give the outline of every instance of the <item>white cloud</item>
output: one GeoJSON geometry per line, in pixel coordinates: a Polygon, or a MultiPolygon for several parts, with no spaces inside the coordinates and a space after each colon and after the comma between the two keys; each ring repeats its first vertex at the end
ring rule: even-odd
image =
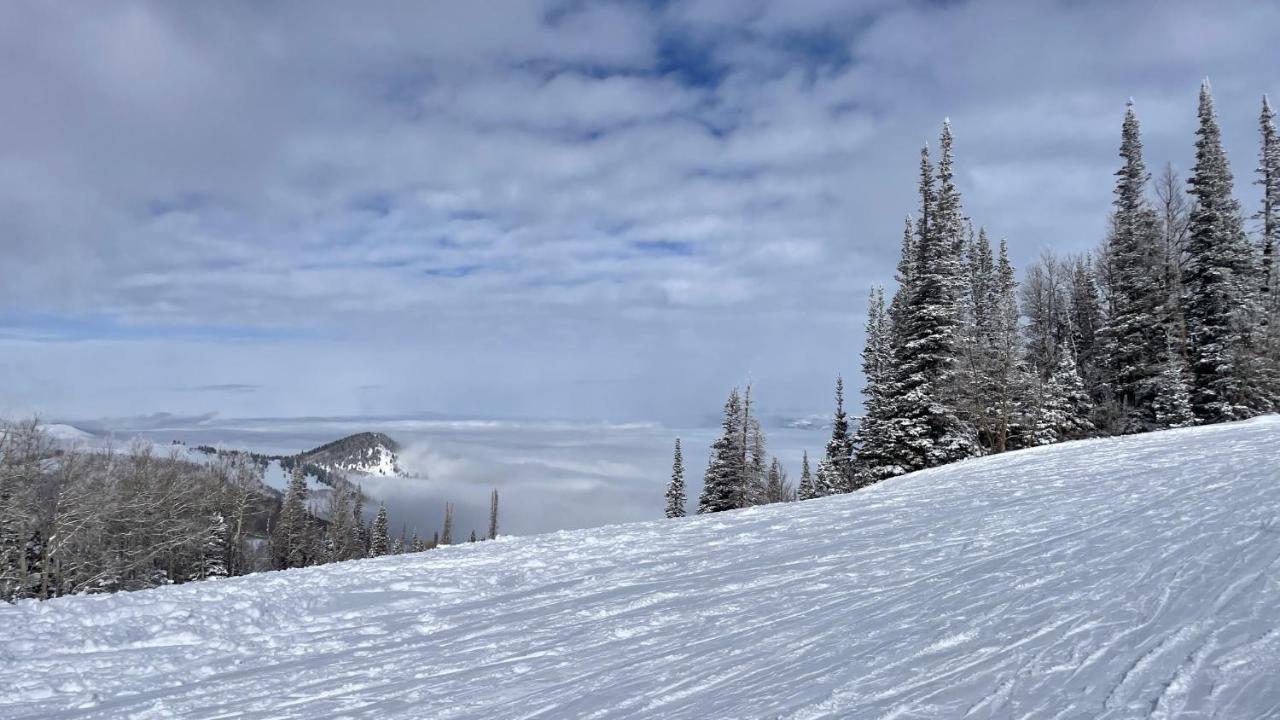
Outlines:
{"type": "Polygon", "coordinates": [[[1248,192],[1257,97],[1280,92],[1268,61],[1279,10],[1271,3],[1024,3],[674,2],[660,8],[640,2],[489,3],[379,3],[355,14],[339,3],[211,5],[8,5],[0,9],[6,120],[0,131],[1,327],[28,339],[5,349],[7,403],[73,414],[216,409],[246,413],[518,409],[534,413],[629,417],[714,410],[727,386],[751,371],[781,406],[822,410],[835,372],[854,374],[866,287],[890,279],[903,215],[914,211],[915,153],[948,114],[954,119],[965,207],[1024,262],[1049,245],[1068,252],[1094,246],[1104,224],[1124,99],[1137,98],[1153,168],[1166,158],[1187,167],[1197,81],[1212,75],[1241,192],[1248,192]],[[180,374],[199,384],[253,384],[264,389],[223,399],[172,392],[180,374]],[[234,341],[207,326],[242,328],[234,341]],[[175,326],[197,335],[165,340],[175,326]]]}

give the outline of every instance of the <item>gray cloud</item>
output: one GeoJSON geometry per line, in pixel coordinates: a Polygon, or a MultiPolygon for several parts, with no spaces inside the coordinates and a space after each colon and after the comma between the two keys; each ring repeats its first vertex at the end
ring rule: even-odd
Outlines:
{"type": "Polygon", "coordinates": [[[783,411],[825,409],[835,373],[854,375],[865,289],[891,277],[902,216],[914,209],[914,153],[949,114],[957,131],[961,181],[969,214],[1009,241],[1020,264],[1047,246],[1072,252],[1096,245],[1104,226],[1123,102],[1134,95],[1144,122],[1150,160],[1190,165],[1196,83],[1211,75],[1242,197],[1249,201],[1258,95],[1280,92],[1270,63],[1280,11],[1273,3],[787,2],[378,3],[355,12],[337,3],[109,4],[10,3],[0,10],[6,121],[0,132],[1,301],[8,315],[26,317],[24,333],[0,332],[5,409],[85,415],[208,411],[210,395],[171,390],[233,379],[257,392],[222,392],[215,404],[223,414],[502,413],[631,418],[697,417],[718,405],[727,385],[753,375],[765,403],[783,411]]]}

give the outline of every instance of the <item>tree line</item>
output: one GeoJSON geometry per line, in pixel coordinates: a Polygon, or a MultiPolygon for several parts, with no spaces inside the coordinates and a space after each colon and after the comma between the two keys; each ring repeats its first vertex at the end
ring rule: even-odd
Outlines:
{"type": "MultiPolygon", "coordinates": [[[[1140,125],[1132,99],[1125,108],[1108,233],[1095,251],[1065,258],[1045,251],[1018,282],[1004,239],[994,249],[986,231],[965,216],[955,178],[954,136],[949,122],[943,124],[936,163],[927,144],[919,154],[918,209],[905,220],[893,294],[878,286],[870,292],[861,367],[865,379],[863,413],[853,432],[844,410],[843,381],[837,377],[831,439],[811,476],[806,453],[797,500],[851,492],[887,478],[972,457],[1064,441],[1231,421],[1280,410],[1280,286],[1275,260],[1280,234],[1280,144],[1273,109],[1264,95],[1259,122],[1260,148],[1255,183],[1260,189],[1256,231],[1250,235],[1226,154],[1208,81],[1200,87],[1194,163],[1185,183],[1167,163],[1154,182],[1144,157],[1140,125]]],[[[725,406],[722,435],[714,442],[698,509],[702,513],[745,507],[760,502],[758,471],[745,447],[752,436],[736,389],[725,406]]],[[[667,496],[667,516],[683,516],[683,467],[678,448],[667,496]]]]}
{"type": "MultiPolygon", "coordinates": [[[[263,484],[263,465],[249,453],[217,453],[207,462],[198,463],[158,453],[151,444],[137,443],[123,450],[60,449],[33,421],[0,424],[0,601],[131,590],[367,557],[422,551],[453,543],[453,505],[446,502],[443,526],[429,538],[390,534],[386,505],[380,506],[372,522],[365,521],[364,494],[349,482],[329,476],[331,491],[323,508],[309,503],[305,464],[294,462],[290,481],[282,498],[263,484]]],[[[487,539],[498,537],[498,494],[493,490],[487,539]]]]}

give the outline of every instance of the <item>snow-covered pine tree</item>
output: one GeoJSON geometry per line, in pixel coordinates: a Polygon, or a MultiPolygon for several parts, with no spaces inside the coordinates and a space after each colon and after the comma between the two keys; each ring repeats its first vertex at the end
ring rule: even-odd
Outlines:
{"type": "MultiPolygon", "coordinates": [[[[866,375],[869,362],[875,368],[869,376],[868,389],[874,390],[874,402],[868,397],[862,422],[854,439],[857,451],[852,464],[855,484],[860,487],[906,472],[900,464],[899,432],[903,429],[896,415],[904,390],[898,374],[897,361],[906,354],[909,299],[912,293],[917,234],[920,228],[927,227],[933,200],[933,171],[927,145],[922,148],[920,166],[921,220],[918,224],[906,217],[895,279],[898,286],[881,321],[876,317],[878,313],[875,301],[869,304],[868,344],[863,352],[863,370],[866,375]],[[877,323],[879,337],[873,339],[878,332],[869,327],[877,323]]],[[[816,481],[812,483],[816,493],[816,481]]]]}
{"type": "Polygon", "coordinates": [[[1178,349],[1176,341],[1171,336],[1167,342],[1167,349],[1161,373],[1158,379],[1156,395],[1152,404],[1157,428],[1174,428],[1189,427],[1196,424],[1196,418],[1192,408],[1186,363],[1178,349]]]}
{"type": "Polygon", "coordinates": [[[665,496],[666,500],[665,516],[669,518],[684,517],[686,513],[686,499],[681,441],[678,437],[675,442],[672,471],[671,477],[667,487],[665,496]]]}
{"type": "Polygon", "coordinates": [[[453,521],[453,504],[446,502],[444,519],[442,528],[436,542],[437,545],[451,545],[453,541],[452,537],[453,521]]]}
{"type": "Polygon", "coordinates": [[[389,535],[387,510],[385,504],[381,504],[371,528],[371,536],[369,556],[376,557],[387,555],[391,549],[391,543],[389,535]]]}
{"type": "Polygon", "coordinates": [[[350,529],[352,536],[348,542],[352,550],[352,558],[361,558],[367,556],[369,545],[369,533],[364,518],[364,499],[362,487],[358,485],[354,493],[353,520],[350,529]]]}
{"type": "Polygon", "coordinates": [[[988,371],[992,418],[991,452],[1002,452],[1023,446],[1022,437],[1027,434],[1028,396],[1031,383],[1021,357],[1022,349],[1020,332],[1016,274],[1010,259],[1006,240],[1001,239],[991,287],[992,294],[991,309],[991,365],[988,371]]]}
{"type": "Polygon", "coordinates": [[[865,380],[863,409],[864,413],[849,444],[855,450],[850,466],[850,490],[855,490],[879,480],[874,468],[881,466],[881,459],[873,454],[885,444],[878,436],[883,430],[889,405],[886,386],[891,362],[890,334],[891,330],[885,306],[883,288],[875,287],[871,291],[868,303],[868,316],[865,328],[865,343],[862,355],[862,368],[865,380]]]}
{"type": "Polygon", "coordinates": [[[1240,204],[1232,197],[1233,177],[1223,147],[1208,80],[1201,85],[1195,161],[1188,190],[1194,199],[1187,244],[1188,261],[1184,280],[1188,297],[1186,314],[1193,411],[1201,421],[1211,423],[1251,417],[1270,405],[1260,388],[1255,325],[1258,321],[1258,278],[1251,247],[1244,232],[1240,204]]]}
{"type": "Polygon", "coordinates": [[[1099,365],[1099,350],[1097,334],[1102,324],[1101,306],[1091,258],[1087,255],[1079,255],[1073,264],[1069,305],[1069,317],[1072,343],[1075,349],[1078,371],[1090,394],[1096,401],[1100,396],[1102,377],[1099,365]]]}
{"type": "Polygon", "coordinates": [[[745,464],[744,493],[742,503],[743,507],[767,503],[766,496],[767,452],[765,446],[765,437],[758,418],[750,412],[752,405],[751,401],[752,387],[749,383],[744,397],[742,426],[744,430],[744,440],[746,451],[745,464]]]}
{"type": "Polygon", "coordinates": [[[488,533],[487,540],[494,540],[498,537],[499,519],[499,494],[495,487],[491,493],[491,502],[488,533]]]}
{"type": "Polygon", "coordinates": [[[1088,437],[1094,433],[1094,427],[1091,420],[1093,404],[1079,375],[1074,353],[1070,345],[1065,345],[1060,351],[1057,365],[1047,381],[1042,384],[1042,394],[1037,406],[1037,415],[1033,436],[1033,444],[1042,445],[1088,437]]]}
{"type": "Polygon", "coordinates": [[[306,507],[306,503],[308,491],[302,463],[295,463],[276,523],[272,543],[275,566],[279,569],[302,567],[308,564],[308,555],[310,539],[310,520],[306,507]]]}
{"type": "Polygon", "coordinates": [[[785,474],[782,469],[778,458],[774,457],[771,463],[767,474],[766,491],[766,503],[772,503],[783,502],[788,500],[787,494],[785,488],[785,474]]]}
{"type": "Polygon", "coordinates": [[[995,272],[990,243],[985,230],[981,229],[966,243],[964,259],[965,273],[967,281],[961,296],[961,326],[957,369],[958,409],[974,428],[979,443],[989,450],[993,444],[995,414],[989,387],[994,361],[994,288],[995,272]]]}
{"type": "Polygon", "coordinates": [[[1260,333],[1263,376],[1262,381],[1270,398],[1273,409],[1280,409],[1280,271],[1276,269],[1275,257],[1280,248],[1280,137],[1277,133],[1274,110],[1264,94],[1260,119],[1261,145],[1257,184],[1262,187],[1261,208],[1255,217],[1260,221],[1260,235],[1259,246],[1261,278],[1259,283],[1260,333]]]}
{"type": "Polygon", "coordinates": [[[957,301],[961,281],[956,252],[961,247],[964,224],[958,193],[953,184],[952,138],[949,123],[943,129],[938,191],[935,197],[931,177],[921,179],[922,217],[918,222],[909,296],[903,312],[901,340],[895,345],[894,360],[893,406],[885,436],[885,457],[893,458],[886,466],[906,472],[960,460],[977,452],[971,427],[959,418],[954,405],[956,392],[955,368],[960,320],[957,301]]]}
{"type": "Polygon", "coordinates": [[[199,578],[203,579],[227,577],[229,573],[227,567],[228,543],[228,528],[224,516],[216,511],[211,517],[202,548],[201,566],[199,578]]]}
{"type": "Polygon", "coordinates": [[[356,534],[354,528],[354,517],[351,505],[350,494],[344,487],[335,487],[329,498],[325,513],[327,524],[325,528],[326,542],[326,562],[334,562],[348,559],[354,556],[355,548],[352,541],[356,534]]]}
{"type": "MultiPolygon", "coordinates": [[[[1260,292],[1266,295],[1273,294],[1278,290],[1273,270],[1275,255],[1280,244],[1280,141],[1275,120],[1276,114],[1270,104],[1268,97],[1263,95],[1260,122],[1261,143],[1259,165],[1257,169],[1258,178],[1255,182],[1262,187],[1261,208],[1255,217],[1260,221],[1260,248],[1262,281],[1259,285],[1260,292]]],[[[1271,309],[1275,304],[1271,302],[1263,302],[1264,307],[1271,309]]]]}
{"type": "Polygon", "coordinates": [[[743,445],[743,417],[741,400],[738,389],[734,387],[725,404],[722,425],[722,435],[713,443],[698,507],[699,514],[717,512],[743,507],[746,466],[746,453],[743,445]]]}
{"type": "Polygon", "coordinates": [[[1144,162],[1140,126],[1131,99],[1126,107],[1119,155],[1125,161],[1116,173],[1111,234],[1105,247],[1108,266],[1108,309],[1101,331],[1106,381],[1124,424],[1113,431],[1138,432],[1151,428],[1154,421],[1151,406],[1154,394],[1154,379],[1159,371],[1167,330],[1163,322],[1165,314],[1161,282],[1162,272],[1158,219],[1147,198],[1146,192],[1149,175],[1144,162]]]}
{"type": "Polygon", "coordinates": [[[835,388],[836,407],[833,415],[832,434],[827,444],[824,458],[819,461],[816,477],[816,489],[819,495],[824,496],[848,492],[853,489],[852,476],[852,440],[850,436],[848,418],[844,409],[843,377],[837,376],[835,388]]]}
{"type": "Polygon", "coordinates": [[[810,470],[810,466],[808,457],[807,450],[803,453],[801,477],[797,489],[796,500],[807,500],[819,497],[816,487],[813,476],[810,470]]]}

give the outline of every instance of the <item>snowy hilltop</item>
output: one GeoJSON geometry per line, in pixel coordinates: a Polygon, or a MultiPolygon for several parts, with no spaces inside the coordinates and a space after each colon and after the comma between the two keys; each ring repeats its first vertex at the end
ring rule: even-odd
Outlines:
{"type": "Polygon", "coordinates": [[[307,464],[311,464],[339,472],[383,476],[399,476],[404,474],[399,466],[398,457],[400,446],[395,440],[380,432],[362,432],[331,442],[299,455],[298,459],[307,464]]]}
{"type": "Polygon", "coordinates": [[[703,516],[447,547],[435,552],[350,562],[105,596],[71,597],[0,608],[0,718],[331,717],[425,718],[582,717],[714,718],[1273,717],[1280,695],[1280,584],[1273,571],[1280,549],[1280,417],[1246,422],[1063,444],[972,460],[894,478],[851,494],[703,516]]]}

